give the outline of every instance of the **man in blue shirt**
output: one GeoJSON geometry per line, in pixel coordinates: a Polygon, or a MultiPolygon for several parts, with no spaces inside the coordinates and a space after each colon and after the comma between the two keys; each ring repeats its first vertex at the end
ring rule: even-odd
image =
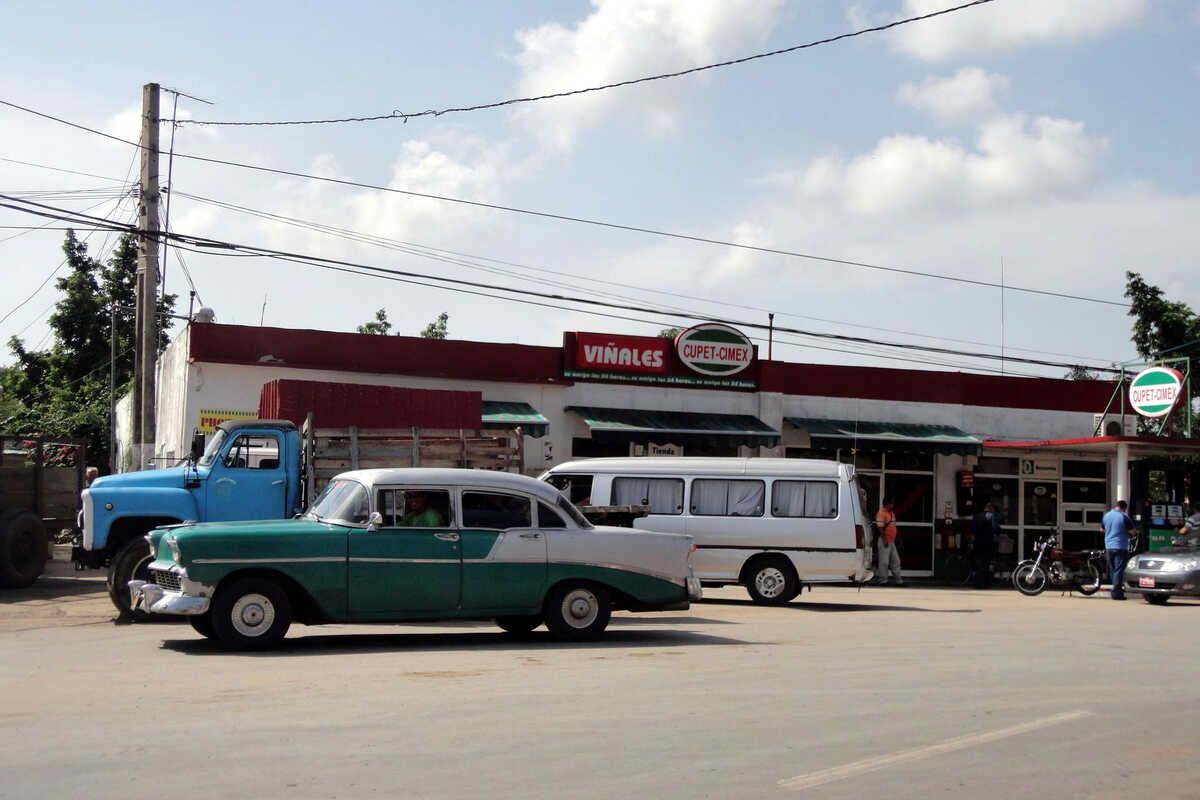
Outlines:
{"type": "Polygon", "coordinates": [[[1126,600],[1123,585],[1123,576],[1129,556],[1130,532],[1133,528],[1133,523],[1126,510],[1128,505],[1123,499],[1103,516],[1104,541],[1112,582],[1111,598],[1115,600],[1126,600]]]}

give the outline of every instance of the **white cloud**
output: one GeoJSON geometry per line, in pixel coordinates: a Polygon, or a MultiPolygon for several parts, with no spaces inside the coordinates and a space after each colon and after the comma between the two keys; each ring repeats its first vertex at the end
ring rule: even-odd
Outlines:
{"type": "MultiPolygon", "coordinates": [[[[515,59],[522,72],[517,90],[523,97],[599,85],[697,66],[745,53],[749,48],[763,44],[777,21],[781,0],[592,0],[593,13],[570,28],[552,22],[515,34],[521,49],[515,59]]],[[[613,114],[630,115],[651,135],[670,135],[678,129],[678,114],[688,86],[706,79],[701,75],[537,103],[521,110],[542,137],[558,148],[569,148],[581,130],[613,114]]]]}
{"type": "Polygon", "coordinates": [[[897,93],[897,100],[904,104],[927,111],[941,122],[968,122],[993,112],[998,106],[1000,97],[1008,93],[1009,83],[1008,78],[1000,74],[988,73],[977,67],[967,67],[950,76],[943,78],[930,77],[920,83],[907,82],[901,85],[897,93]]]}
{"type": "MultiPolygon", "coordinates": [[[[142,110],[140,105],[132,105],[114,114],[106,120],[100,129],[110,135],[134,142],[140,142],[142,118],[142,110]]],[[[160,99],[160,136],[161,142],[160,149],[166,150],[170,132],[171,106],[166,96],[160,99]]],[[[219,138],[218,128],[196,125],[186,127],[186,132],[183,136],[213,141],[219,138]]],[[[193,119],[192,113],[187,108],[179,108],[176,113],[176,119],[181,120],[193,119]]],[[[176,144],[183,140],[177,131],[176,144]]],[[[117,143],[110,140],[111,145],[124,146],[117,143]]]]}
{"type": "Polygon", "coordinates": [[[920,136],[902,135],[883,138],[871,152],[847,161],[832,155],[812,162],[801,179],[800,190],[805,197],[833,202],[855,216],[874,217],[917,214],[934,211],[952,212],[1018,201],[1078,194],[1092,185],[1098,176],[1100,161],[1109,148],[1107,138],[1087,135],[1082,122],[1014,114],[992,118],[980,127],[973,151],[952,139],[935,140],[920,136]]]}
{"type": "MultiPolygon", "coordinates": [[[[1133,22],[1151,6],[1149,0],[1026,0],[1003,0],[897,28],[890,38],[895,50],[925,61],[943,61],[965,56],[976,57],[981,53],[998,53],[1029,45],[1048,45],[1078,41],[1098,37],[1133,22]]],[[[944,0],[906,0],[896,19],[929,13],[946,7],[944,0]]]]}

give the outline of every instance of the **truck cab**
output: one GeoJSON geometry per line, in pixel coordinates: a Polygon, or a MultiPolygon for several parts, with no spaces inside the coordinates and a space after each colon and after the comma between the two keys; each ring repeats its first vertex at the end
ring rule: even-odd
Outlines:
{"type": "Polygon", "coordinates": [[[129,612],[128,581],[139,577],[151,560],[145,534],[158,526],[194,522],[289,518],[302,510],[300,437],[294,422],[279,420],[231,420],[220,424],[202,452],[194,452],[186,464],[176,467],[98,477],[82,494],[80,543],[74,548],[73,558],[80,566],[98,568],[107,565],[110,597],[120,612],[129,612]]]}

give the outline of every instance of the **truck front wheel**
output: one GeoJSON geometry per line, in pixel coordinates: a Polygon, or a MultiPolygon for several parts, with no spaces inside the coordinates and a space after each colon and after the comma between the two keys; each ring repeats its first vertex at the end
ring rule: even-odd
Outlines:
{"type": "Polygon", "coordinates": [[[47,558],[48,542],[44,527],[39,517],[28,511],[10,510],[0,515],[0,587],[21,588],[31,585],[42,572],[47,558]]]}
{"type": "Polygon", "coordinates": [[[150,617],[145,611],[139,610],[135,612],[131,608],[128,584],[131,579],[150,581],[149,565],[152,561],[148,543],[140,536],[123,545],[111,562],[107,579],[107,586],[110,599],[122,618],[137,621],[144,621],[150,617]]]}

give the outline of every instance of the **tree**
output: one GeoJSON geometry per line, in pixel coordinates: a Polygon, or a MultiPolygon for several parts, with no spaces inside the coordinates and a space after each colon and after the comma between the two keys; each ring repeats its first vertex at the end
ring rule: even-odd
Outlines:
{"type": "Polygon", "coordinates": [[[660,330],[658,336],[662,338],[670,339],[674,340],[684,329],[680,327],[671,327],[660,330]]]}
{"type": "Polygon", "coordinates": [[[435,320],[431,322],[420,332],[419,336],[423,338],[432,339],[443,340],[447,338],[448,314],[442,311],[435,320]]]}
{"type": "MultiPolygon", "coordinates": [[[[1200,316],[1184,303],[1166,299],[1160,288],[1146,282],[1140,274],[1128,271],[1125,295],[1130,301],[1129,315],[1134,318],[1132,340],[1140,357],[1148,361],[1187,357],[1191,359],[1190,389],[1194,397],[1200,390],[1200,378],[1197,374],[1200,369],[1200,316]]],[[[1172,413],[1172,424],[1178,423],[1186,411],[1181,402],[1172,413]]]]}
{"type": "Polygon", "coordinates": [[[361,334],[380,335],[388,335],[393,326],[388,320],[385,308],[380,308],[375,314],[375,319],[357,327],[357,332],[361,334]]]}
{"type": "MultiPolygon", "coordinates": [[[[116,337],[115,377],[118,388],[126,385],[132,377],[136,319],[137,241],[132,235],[121,236],[104,266],[87,254],[87,246],[68,230],[63,247],[69,272],[55,283],[62,295],[49,319],[54,344],[46,351],[29,351],[17,336],[8,341],[17,363],[3,374],[5,399],[19,404],[4,422],[12,432],[86,440],[90,464],[108,464],[110,411],[109,381],[111,344],[116,337]]],[[[166,348],[176,295],[164,295],[157,304],[160,322],[157,353],[166,348]]]]}
{"type": "Polygon", "coordinates": [[[1087,367],[1080,365],[1074,365],[1064,377],[1065,379],[1078,381],[1087,380],[1099,380],[1098,373],[1091,371],[1087,367]]]}

